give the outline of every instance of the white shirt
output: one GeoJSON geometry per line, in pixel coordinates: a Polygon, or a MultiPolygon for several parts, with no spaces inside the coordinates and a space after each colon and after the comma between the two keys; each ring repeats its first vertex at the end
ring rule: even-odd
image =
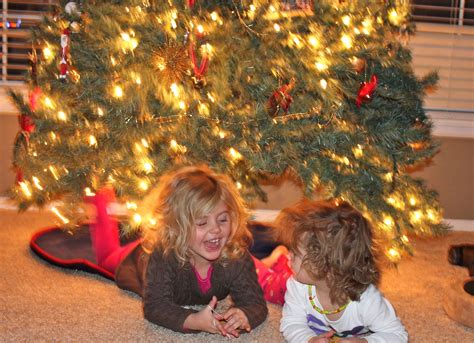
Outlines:
{"type": "MultiPolygon", "coordinates": [[[[385,342],[389,343],[408,342],[408,335],[403,325],[395,313],[393,306],[388,302],[374,285],[370,285],[362,294],[359,301],[351,301],[348,305],[339,319],[333,321],[316,311],[309,301],[308,286],[297,281],[292,277],[287,282],[287,288],[280,329],[287,341],[291,343],[307,342],[311,338],[317,336],[332,329],[340,336],[348,337],[359,336],[371,343],[385,342]]],[[[314,302],[319,308],[323,308],[313,291],[314,302]]]]}

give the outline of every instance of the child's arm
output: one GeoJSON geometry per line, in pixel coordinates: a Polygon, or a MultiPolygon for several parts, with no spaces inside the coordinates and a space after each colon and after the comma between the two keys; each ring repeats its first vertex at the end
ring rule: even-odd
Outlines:
{"type": "Polygon", "coordinates": [[[143,298],[143,305],[144,315],[147,320],[158,325],[168,328],[175,331],[181,332],[185,331],[183,325],[186,318],[197,311],[192,309],[186,309],[176,304],[172,301],[173,297],[173,293],[177,270],[169,262],[164,259],[161,251],[154,250],[149,259],[144,283],[143,298]]]}
{"type": "MultiPolygon", "coordinates": [[[[234,303],[235,307],[244,313],[236,313],[238,316],[245,315],[251,330],[261,324],[267,317],[268,311],[261,287],[258,282],[254,263],[249,253],[247,253],[237,261],[232,262],[234,266],[232,272],[231,279],[230,294],[234,303]]],[[[247,325],[244,321],[239,328],[247,331],[247,325]]],[[[225,313],[224,316],[230,316],[230,314],[225,313]]]]}
{"type": "MultiPolygon", "coordinates": [[[[171,259],[164,258],[162,251],[156,250],[150,256],[146,273],[143,295],[143,306],[145,318],[151,322],[178,332],[201,331],[206,331],[212,333],[216,333],[227,334],[218,320],[213,317],[212,310],[217,302],[215,296],[211,301],[203,310],[199,311],[184,308],[173,301],[175,288],[184,285],[178,285],[176,281],[178,270],[177,262],[171,259]]],[[[187,288],[182,291],[187,292],[187,288]]]]}
{"type": "Polygon", "coordinates": [[[283,334],[287,342],[291,343],[302,342],[308,342],[312,338],[317,336],[317,334],[311,330],[307,323],[306,304],[305,302],[306,288],[299,284],[292,278],[290,278],[287,283],[287,290],[285,296],[285,303],[283,309],[280,330],[283,334]]]}
{"type": "Polygon", "coordinates": [[[408,341],[408,334],[400,320],[397,316],[393,307],[388,300],[383,297],[383,296],[375,286],[371,285],[363,295],[362,295],[360,303],[360,311],[364,325],[370,329],[374,333],[364,338],[370,343],[383,342],[404,343],[408,341]]]}

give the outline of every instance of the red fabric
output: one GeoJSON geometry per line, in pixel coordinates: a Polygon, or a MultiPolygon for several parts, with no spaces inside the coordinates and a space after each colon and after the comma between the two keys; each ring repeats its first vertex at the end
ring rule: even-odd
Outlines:
{"type": "Polygon", "coordinates": [[[96,208],[96,221],[90,227],[90,231],[92,243],[96,256],[98,265],[113,273],[122,260],[140,243],[139,239],[124,246],[120,246],[119,231],[117,221],[111,218],[107,212],[107,204],[115,200],[115,196],[113,190],[109,189],[101,189],[96,195],[92,197],[92,203],[96,208]]]}
{"type": "Polygon", "coordinates": [[[285,255],[281,255],[275,264],[270,269],[258,259],[252,256],[256,269],[259,283],[263,290],[265,299],[266,301],[277,304],[282,305],[284,304],[284,298],[286,291],[286,284],[288,279],[293,273],[291,269],[288,265],[288,257],[285,255]]]}
{"type": "Polygon", "coordinates": [[[198,271],[193,267],[195,266],[192,267],[198,281],[198,283],[200,290],[202,294],[206,294],[212,286],[211,279],[212,274],[213,270],[213,266],[211,265],[208,270],[206,277],[203,280],[200,275],[198,271]]]}

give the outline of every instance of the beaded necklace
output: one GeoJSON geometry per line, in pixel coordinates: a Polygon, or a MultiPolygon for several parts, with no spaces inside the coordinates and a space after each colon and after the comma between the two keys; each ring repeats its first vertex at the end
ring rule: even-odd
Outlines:
{"type": "Polygon", "coordinates": [[[311,285],[307,285],[308,287],[308,298],[313,308],[319,313],[325,315],[331,315],[336,314],[342,311],[347,307],[350,302],[350,301],[345,304],[334,310],[325,310],[320,308],[315,304],[314,300],[316,297],[316,295],[313,296],[313,294],[312,290],[313,286],[311,285]]]}

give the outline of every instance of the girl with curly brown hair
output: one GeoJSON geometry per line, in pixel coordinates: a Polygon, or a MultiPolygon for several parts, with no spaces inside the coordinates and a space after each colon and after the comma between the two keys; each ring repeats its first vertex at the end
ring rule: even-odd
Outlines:
{"type": "Polygon", "coordinates": [[[379,277],[379,273],[374,256],[374,247],[370,225],[364,217],[347,203],[305,200],[292,207],[283,210],[277,219],[281,240],[289,249],[291,264],[294,274],[288,281],[280,329],[287,341],[292,342],[398,342],[407,342],[407,332],[392,307],[375,286],[379,277]]]}

